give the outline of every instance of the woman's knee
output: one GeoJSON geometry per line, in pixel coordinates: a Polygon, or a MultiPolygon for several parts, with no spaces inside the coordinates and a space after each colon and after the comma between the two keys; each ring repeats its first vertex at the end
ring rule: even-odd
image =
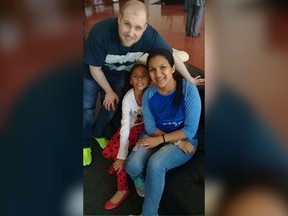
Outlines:
{"type": "Polygon", "coordinates": [[[152,156],[149,160],[147,164],[147,172],[151,172],[155,173],[163,171],[164,173],[165,169],[165,163],[158,158],[160,157],[154,157],[152,156]]]}

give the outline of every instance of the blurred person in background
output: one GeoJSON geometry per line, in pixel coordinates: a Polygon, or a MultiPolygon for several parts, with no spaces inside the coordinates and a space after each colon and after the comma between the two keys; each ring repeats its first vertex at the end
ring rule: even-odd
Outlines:
{"type": "Polygon", "coordinates": [[[0,11],[0,62],[1,66],[0,79],[0,167],[1,173],[0,194],[0,214],[6,216],[27,215],[56,216],[81,215],[83,210],[82,193],[83,166],[81,165],[82,137],[82,75],[81,71],[82,43],[79,39],[82,35],[82,4],[65,0],[44,2],[40,0],[27,1],[1,1],[0,11]]]}
{"type": "Polygon", "coordinates": [[[225,187],[222,192],[218,207],[216,209],[214,216],[257,216],[284,216],[288,215],[288,184],[287,186],[288,177],[287,173],[278,173],[272,170],[252,171],[247,170],[229,177],[225,181],[225,187]]]}
{"type": "Polygon", "coordinates": [[[200,21],[201,23],[201,18],[203,14],[205,4],[205,0],[185,0],[185,7],[187,11],[186,26],[186,36],[198,37],[202,34],[199,31],[200,21]]]}
{"type": "MultiPolygon", "coordinates": [[[[288,162],[287,146],[288,141],[287,130],[287,117],[288,103],[287,99],[288,37],[288,24],[287,1],[272,1],[258,0],[246,2],[236,1],[219,1],[207,3],[206,23],[208,40],[206,44],[208,56],[213,52],[214,58],[205,58],[208,63],[206,74],[208,78],[206,92],[209,96],[206,119],[206,138],[207,143],[206,160],[206,182],[218,182],[224,189],[223,204],[219,203],[219,215],[287,215],[287,191],[283,182],[287,182],[288,162]],[[277,189],[277,182],[283,178],[282,186],[277,189]],[[263,171],[256,179],[255,175],[259,170],[263,171]],[[215,42],[211,47],[210,41],[215,42]],[[212,62],[217,63],[213,65],[208,65],[212,62]],[[232,184],[237,178],[237,183],[232,184]],[[264,184],[263,179],[267,180],[264,184]]],[[[209,196],[209,190],[205,195],[207,200],[209,196]]]]}

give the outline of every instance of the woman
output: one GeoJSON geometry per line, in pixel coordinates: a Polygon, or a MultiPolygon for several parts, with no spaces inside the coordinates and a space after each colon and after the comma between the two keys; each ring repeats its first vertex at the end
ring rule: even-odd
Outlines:
{"type": "Polygon", "coordinates": [[[142,106],[144,119],[145,131],[128,157],[125,165],[126,171],[134,181],[137,193],[144,198],[145,195],[142,211],[142,216],[151,216],[158,215],[158,210],[165,183],[165,175],[168,170],[179,166],[187,162],[193,155],[197,148],[197,132],[201,109],[201,103],[199,94],[196,86],[176,75],[173,55],[167,49],[158,49],[151,52],[147,59],[147,66],[149,74],[154,86],[148,88],[145,92],[142,99],[142,106]]]}

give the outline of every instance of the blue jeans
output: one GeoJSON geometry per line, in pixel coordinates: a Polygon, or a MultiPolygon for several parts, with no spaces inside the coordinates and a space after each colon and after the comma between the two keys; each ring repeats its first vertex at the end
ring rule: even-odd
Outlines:
{"type": "MultiPolygon", "coordinates": [[[[97,116],[95,112],[96,108],[96,103],[99,92],[101,97],[101,102],[103,102],[105,96],[105,92],[103,90],[95,80],[84,77],[83,80],[83,148],[91,147],[91,140],[92,136],[98,138],[104,136],[104,131],[106,127],[109,123],[113,117],[116,111],[110,110],[111,111],[106,110],[102,105],[97,116]]],[[[125,80],[125,72],[118,74],[114,76],[110,74],[110,75],[105,74],[106,77],[110,85],[114,92],[118,95],[119,99],[122,97],[125,80]]]]}
{"type": "Polygon", "coordinates": [[[201,19],[203,13],[204,7],[200,6],[190,5],[188,5],[187,17],[186,22],[186,34],[192,35],[195,36],[199,33],[199,26],[201,19]],[[191,26],[192,28],[192,33],[191,30],[191,26]]]}
{"type": "MultiPolygon", "coordinates": [[[[192,158],[193,154],[186,154],[177,146],[173,144],[166,144],[165,146],[161,145],[155,148],[151,149],[145,149],[144,147],[136,145],[126,160],[125,168],[127,172],[134,181],[138,177],[143,178],[145,175],[145,193],[144,202],[142,208],[142,216],[153,216],[158,215],[158,211],[159,205],[161,199],[165,184],[165,176],[167,171],[176,167],[182,165],[192,158]]],[[[195,150],[198,144],[194,141],[195,150]]]]}

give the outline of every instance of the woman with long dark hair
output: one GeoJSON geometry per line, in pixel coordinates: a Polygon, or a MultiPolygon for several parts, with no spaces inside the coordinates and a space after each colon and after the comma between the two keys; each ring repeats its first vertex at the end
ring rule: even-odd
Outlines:
{"type": "Polygon", "coordinates": [[[197,131],[200,117],[201,107],[200,97],[196,86],[188,81],[176,75],[174,59],[172,53],[165,49],[156,49],[147,57],[147,68],[151,79],[154,85],[146,90],[142,99],[142,106],[144,119],[145,131],[128,157],[125,165],[126,171],[134,181],[137,193],[143,197],[145,196],[141,215],[150,216],[158,215],[158,210],[165,183],[165,176],[166,172],[187,162],[194,154],[197,148],[197,131]]]}

